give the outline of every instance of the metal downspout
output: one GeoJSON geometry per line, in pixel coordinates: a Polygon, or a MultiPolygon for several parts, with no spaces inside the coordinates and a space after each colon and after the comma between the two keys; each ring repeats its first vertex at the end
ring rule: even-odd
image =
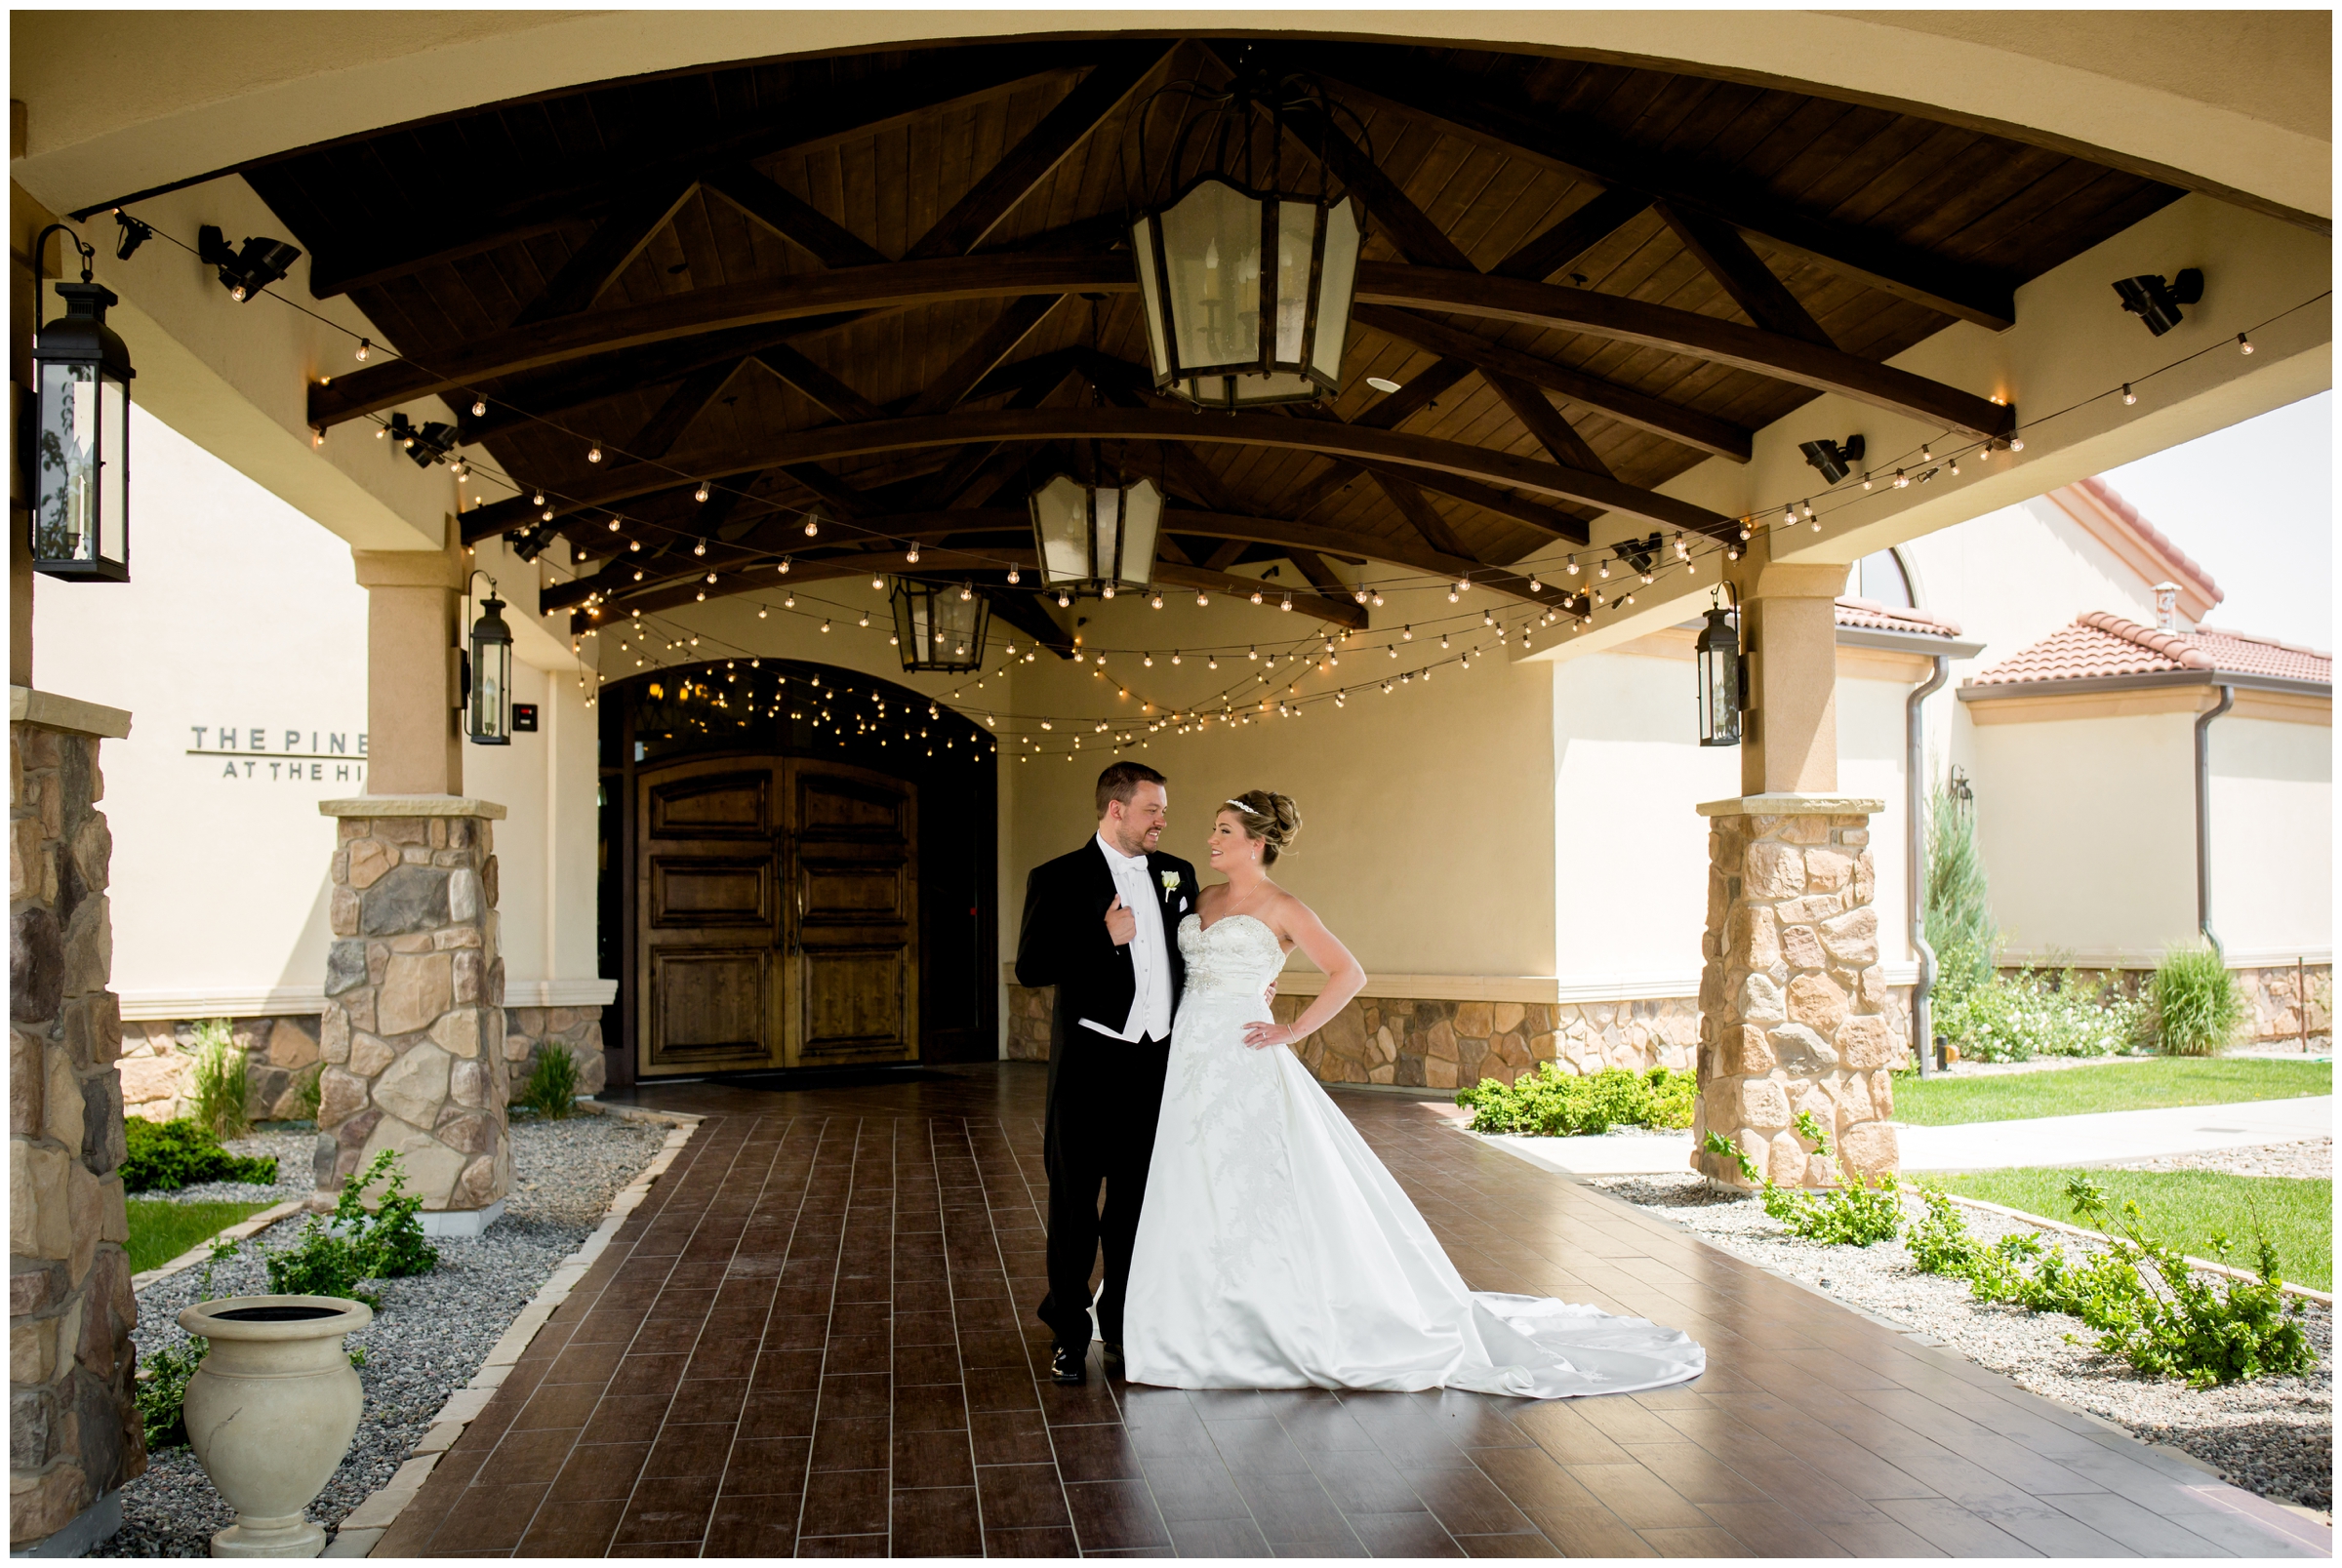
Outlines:
{"type": "Polygon", "coordinates": [[[2213,929],[2210,916],[2210,824],[2208,730],[2213,721],[2233,707],[2234,687],[2220,684],[2218,703],[2195,720],[2194,733],[2197,894],[2199,930],[2217,955],[2225,959],[2224,949],[2213,929]]]}
{"type": "Polygon", "coordinates": [[[1912,1045],[1921,1078],[1933,1076],[1935,1069],[1931,1048],[1929,1000],[1936,974],[1936,956],[1922,936],[1927,791],[1924,774],[1924,742],[1921,702],[1947,683],[1949,656],[1939,655],[1933,657],[1933,674],[1908,696],[1906,707],[1907,868],[1907,928],[1911,946],[1918,956],[1918,972],[1912,994],[1912,1045]]]}

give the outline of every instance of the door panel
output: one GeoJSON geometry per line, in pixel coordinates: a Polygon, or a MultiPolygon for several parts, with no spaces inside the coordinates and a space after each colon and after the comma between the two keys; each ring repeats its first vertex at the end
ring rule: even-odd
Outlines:
{"type": "Polygon", "coordinates": [[[918,1056],[916,800],[912,784],[850,766],[792,759],[787,765],[790,824],[789,917],[794,923],[789,983],[791,1065],[915,1060],[918,1056]]]}
{"type": "Polygon", "coordinates": [[[786,1061],[785,975],[778,957],[787,933],[777,854],[787,800],[781,768],[773,762],[718,759],[645,771],[637,780],[638,857],[636,929],[639,1070],[644,1076],[778,1066],[786,1061]]]}

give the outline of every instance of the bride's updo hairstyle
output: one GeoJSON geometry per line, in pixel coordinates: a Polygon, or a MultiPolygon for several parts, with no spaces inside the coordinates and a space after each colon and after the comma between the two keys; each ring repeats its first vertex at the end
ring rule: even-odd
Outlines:
{"type": "Polygon", "coordinates": [[[1224,801],[1222,808],[1235,814],[1249,838],[1263,845],[1262,862],[1272,865],[1283,851],[1289,848],[1301,829],[1302,822],[1297,807],[1288,795],[1255,788],[1224,801]]]}

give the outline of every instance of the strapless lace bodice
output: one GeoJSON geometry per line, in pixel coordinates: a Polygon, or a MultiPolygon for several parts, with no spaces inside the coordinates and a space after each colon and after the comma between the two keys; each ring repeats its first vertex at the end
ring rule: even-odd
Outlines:
{"type": "Polygon", "coordinates": [[[1188,994],[1232,994],[1258,998],[1285,964],[1285,955],[1274,932],[1256,917],[1240,914],[1225,916],[1206,929],[1197,914],[1189,914],[1179,927],[1178,940],[1187,968],[1185,987],[1188,994]]]}

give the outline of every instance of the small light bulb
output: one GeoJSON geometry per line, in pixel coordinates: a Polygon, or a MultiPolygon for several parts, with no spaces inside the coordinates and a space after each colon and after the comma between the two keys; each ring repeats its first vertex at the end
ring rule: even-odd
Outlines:
{"type": "Polygon", "coordinates": [[[1293,608],[1293,601],[1289,592],[1283,596],[1279,607],[1281,611],[1290,612],[1293,608]]]}
{"type": "Polygon", "coordinates": [[[354,359],[359,362],[364,362],[370,359],[372,350],[371,339],[361,338],[360,342],[354,352],[354,359]]]}
{"type": "Polygon", "coordinates": [[[1542,584],[1537,576],[1532,574],[1528,585],[1529,590],[1532,594],[1542,592],[1542,584]]]}
{"type": "Polygon", "coordinates": [[[483,417],[487,414],[487,405],[484,399],[474,399],[470,411],[474,418],[483,417]]]}
{"type": "Polygon", "coordinates": [[[2254,346],[2245,333],[2240,332],[2237,339],[2241,354],[2249,355],[2254,352],[2254,346]]]}
{"type": "Polygon", "coordinates": [[[1873,478],[1870,472],[1866,471],[1863,476],[1862,487],[1866,492],[1873,488],[1873,478]]]}
{"type": "Polygon", "coordinates": [[[1164,602],[1162,595],[1158,590],[1151,594],[1150,601],[1151,609],[1159,610],[1163,608],[1164,602]]]}
{"type": "Polygon", "coordinates": [[[322,447],[325,439],[325,430],[321,427],[312,428],[312,447],[322,447]]]}
{"type": "Polygon", "coordinates": [[[588,462],[592,463],[599,463],[602,460],[602,452],[596,443],[590,447],[586,457],[588,462]]]}
{"type": "Polygon", "coordinates": [[[1898,469],[1895,474],[1892,486],[1897,489],[1908,488],[1910,480],[1904,470],[1898,469]]]}
{"type": "Polygon", "coordinates": [[[613,517],[608,521],[608,531],[614,533],[619,532],[621,528],[621,524],[619,518],[613,517]]]}
{"type": "Polygon", "coordinates": [[[1060,608],[1070,608],[1070,597],[1065,590],[1061,589],[1058,594],[1058,603],[1060,608]]]}
{"type": "Polygon", "coordinates": [[[914,542],[908,549],[906,553],[906,561],[909,564],[916,564],[920,558],[920,553],[918,547],[914,542]]]}
{"type": "Polygon", "coordinates": [[[696,556],[704,556],[707,552],[707,543],[704,539],[694,543],[693,551],[696,556]]]}
{"type": "Polygon", "coordinates": [[[819,532],[819,523],[816,517],[808,515],[804,523],[803,530],[805,537],[810,538],[817,537],[819,532]]]}
{"type": "Polygon", "coordinates": [[[1195,601],[1198,607],[1207,607],[1210,601],[1207,593],[1203,591],[1198,591],[1195,601]]]}
{"type": "Polygon", "coordinates": [[[973,596],[971,584],[963,583],[960,592],[960,599],[964,602],[971,601],[973,596]]]}
{"type": "Polygon", "coordinates": [[[1256,588],[1250,595],[1250,602],[1256,605],[1261,605],[1264,601],[1264,596],[1261,590],[1256,588]]]}
{"type": "Polygon", "coordinates": [[[1609,562],[1605,561],[1600,564],[1598,571],[1599,580],[1607,581],[1611,575],[1609,562]]]}
{"type": "Polygon", "coordinates": [[[2124,382],[2121,388],[2122,401],[2127,406],[2136,404],[2137,398],[2130,383],[2124,382]]]}
{"type": "Polygon", "coordinates": [[[1102,597],[1110,600],[1115,596],[1115,584],[1110,581],[1102,584],[1102,597]]]}
{"type": "Polygon", "coordinates": [[[2021,452],[2024,448],[2025,444],[2021,434],[2012,433],[2008,441],[2008,449],[2013,452],[2021,452]]]}
{"type": "Polygon", "coordinates": [[[777,570],[780,574],[785,575],[788,574],[791,568],[791,561],[786,556],[779,562],[777,570]]]}
{"type": "Polygon", "coordinates": [[[710,488],[707,483],[703,482],[695,489],[694,498],[696,502],[705,503],[710,498],[710,488]]]}
{"type": "Polygon", "coordinates": [[[1012,564],[1007,573],[1006,581],[1011,585],[1017,585],[1021,581],[1021,574],[1016,565],[1012,564]]]}

